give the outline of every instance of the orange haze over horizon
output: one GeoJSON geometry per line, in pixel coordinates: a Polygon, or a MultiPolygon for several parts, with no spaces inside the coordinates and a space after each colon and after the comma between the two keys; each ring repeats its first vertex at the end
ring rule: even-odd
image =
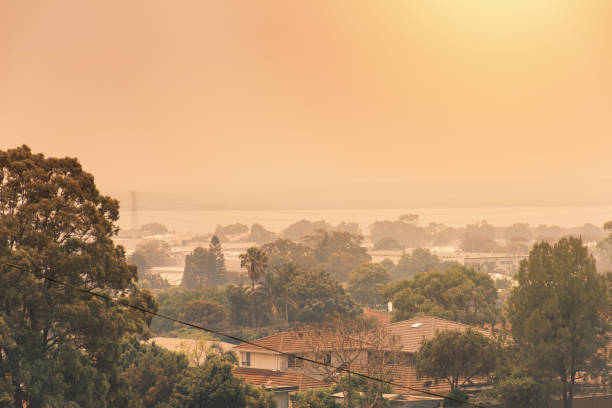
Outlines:
{"type": "Polygon", "coordinates": [[[605,0],[576,1],[556,0],[325,1],[129,1],[86,2],[69,0],[38,2],[0,2],[0,150],[24,144],[45,155],[78,157],[103,190],[123,194],[130,190],[226,197],[217,205],[266,206],[366,206],[543,204],[548,205],[612,204],[612,3],[605,0]]]}

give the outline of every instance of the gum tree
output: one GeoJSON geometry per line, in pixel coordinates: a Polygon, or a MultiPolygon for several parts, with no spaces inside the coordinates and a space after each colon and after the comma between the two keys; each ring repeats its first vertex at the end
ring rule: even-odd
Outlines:
{"type": "Polygon", "coordinates": [[[136,267],[127,265],[124,248],[114,245],[112,238],[118,233],[119,202],[98,192],[92,175],[84,171],[76,158],[47,158],[40,154],[33,154],[26,145],[18,148],[0,152],[0,297],[0,325],[2,329],[0,345],[0,383],[4,389],[0,394],[15,407],[30,406],[96,406],[113,405],[112,398],[121,389],[121,380],[116,363],[120,339],[127,333],[146,334],[149,319],[141,313],[118,305],[127,302],[154,310],[156,306],[151,294],[139,290],[136,285],[136,267]],[[112,302],[57,285],[44,278],[65,282],[77,287],[106,293],[117,301],[112,302]]]}
{"type": "Polygon", "coordinates": [[[606,334],[609,329],[610,305],[608,280],[596,270],[595,261],[579,238],[563,238],[553,246],[545,242],[534,245],[527,260],[522,262],[518,275],[519,286],[514,289],[507,303],[508,315],[512,328],[512,335],[519,348],[521,360],[525,363],[532,377],[560,384],[565,408],[571,408],[577,380],[588,375],[595,376],[601,375],[605,365],[605,355],[600,352],[605,344],[606,334]]]}

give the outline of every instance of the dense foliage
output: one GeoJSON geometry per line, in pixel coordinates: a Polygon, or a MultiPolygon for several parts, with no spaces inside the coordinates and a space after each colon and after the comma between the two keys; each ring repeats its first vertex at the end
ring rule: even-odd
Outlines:
{"type": "Polygon", "coordinates": [[[493,281],[487,273],[475,271],[456,264],[441,272],[436,270],[417,274],[414,279],[398,281],[388,286],[383,293],[385,298],[393,301],[394,312],[393,321],[405,320],[422,314],[431,315],[468,324],[482,325],[495,322],[499,312],[496,306],[497,292],[493,281]]]}
{"type": "Polygon", "coordinates": [[[184,354],[171,352],[154,344],[145,344],[134,338],[131,338],[121,344],[118,363],[121,368],[121,374],[127,385],[118,399],[117,406],[144,407],[162,407],[168,402],[179,377],[187,368],[188,364],[184,354]]]}
{"type": "Polygon", "coordinates": [[[212,238],[208,249],[198,247],[185,257],[185,265],[181,287],[188,289],[194,289],[203,286],[210,286],[219,285],[225,283],[227,279],[227,273],[224,254],[219,238],[215,234],[212,238]]]}
{"type": "Polygon", "coordinates": [[[586,373],[592,375],[601,375],[605,367],[605,356],[600,352],[606,341],[606,335],[609,330],[610,298],[607,278],[596,271],[595,262],[580,238],[563,238],[553,246],[545,242],[534,245],[527,261],[522,262],[518,276],[519,286],[514,289],[507,303],[509,321],[512,326],[512,335],[520,350],[519,356],[531,376],[550,382],[559,381],[566,407],[570,407],[578,377],[586,373]]]}
{"type": "Polygon", "coordinates": [[[273,232],[269,231],[260,224],[256,223],[251,226],[250,232],[246,240],[248,242],[253,242],[259,245],[267,244],[276,240],[278,235],[273,232]]]}
{"type": "Polygon", "coordinates": [[[416,248],[409,253],[403,255],[398,262],[397,266],[393,269],[391,277],[395,280],[411,278],[416,274],[422,272],[426,272],[434,270],[443,270],[449,267],[452,263],[448,262],[444,262],[437,256],[428,249],[420,248],[416,248]]]}
{"type": "Polygon", "coordinates": [[[363,238],[348,232],[333,231],[325,232],[320,230],[313,235],[306,236],[303,243],[297,243],[287,239],[280,239],[263,246],[262,251],[268,256],[268,271],[274,271],[288,263],[292,263],[304,269],[325,270],[334,280],[347,281],[349,272],[363,262],[369,262],[371,258],[367,253],[367,249],[362,246],[363,238]]]}
{"type": "Polygon", "coordinates": [[[166,226],[160,223],[154,222],[144,224],[140,227],[140,231],[144,233],[146,235],[161,235],[166,234],[170,232],[166,226]]]}
{"type": "Polygon", "coordinates": [[[447,380],[452,392],[461,387],[476,377],[489,375],[495,367],[497,348],[494,342],[484,335],[473,330],[468,330],[463,332],[450,330],[438,332],[433,338],[423,341],[416,360],[416,369],[419,377],[441,378],[447,380]]]}
{"type": "MultiPolygon", "coordinates": [[[[159,304],[159,313],[172,318],[179,319],[185,312],[186,305],[191,301],[200,300],[215,303],[221,305],[227,310],[229,302],[226,297],[226,293],[222,288],[216,287],[202,287],[202,288],[191,290],[181,290],[177,288],[172,288],[158,292],[156,298],[159,304]]],[[[181,327],[171,321],[155,317],[152,322],[151,328],[154,333],[160,334],[170,332],[181,327]]]]}
{"type": "MultiPolygon", "coordinates": [[[[274,271],[267,272],[259,285],[254,289],[246,286],[204,287],[193,290],[180,290],[175,288],[158,292],[157,299],[159,303],[160,313],[175,318],[183,318],[189,322],[219,329],[241,330],[241,328],[260,328],[271,325],[288,327],[290,324],[299,323],[322,322],[328,315],[357,316],[362,312],[357,304],[336,281],[332,280],[325,272],[299,268],[293,264],[287,264],[274,271]]],[[[170,321],[155,318],[152,324],[153,331],[158,334],[167,333],[181,328],[170,321]]]]}
{"type": "Polygon", "coordinates": [[[139,271],[142,271],[147,268],[155,266],[165,266],[173,263],[173,259],[170,250],[170,245],[166,242],[162,240],[150,239],[141,242],[136,248],[130,259],[130,263],[135,263],[139,265],[139,271]]]}
{"type": "Polygon", "coordinates": [[[532,408],[547,408],[550,398],[550,391],[546,385],[531,378],[526,376],[515,376],[504,379],[496,386],[496,390],[498,397],[505,407],[509,408],[513,407],[532,408]]]}
{"type": "Polygon", "coordinates": [[[375,243],[372,249],[375,251],[384,250],[401,250],[405,247],[396,239],[392,237],[384,237],[375,243]]]}
{"type": "Polygon", "coordinates": [[[371,239],[375,242],[379,242],[386,238],[392,238],[397,242],[403,246],[412,247],[422,246],[428,236],[424,228],[418,226],[418,216],[411,215],[413,216],[404,216],[395,221],[383,220],[385,221],[377,221],[370,226],[370,231],[371,239]]]}
{"type": "Polygon", "coordinates": [[[354,317],[361,314],[361,310],[352,298],[347,294],[339,283],[329,277],[327,273],[323,271],[306,271],[298,275],[290,284],[294,291],[295,295],[295,305],[293,313],[295,321],[300,322],[319,322],[331,315],[354,317]]]}
{"type": "Polygon", "coordinates": [[[306,237],[306,241],[311,248],[314,261],[313,268],[326,271],[333,279],[344,282],[348,280],[348,273],[363,262],[369,262],[371,258],[366,249],[361,245],[363,241],[363,237],[353,235],[347,232],[331,231],[333,232],[321,232],[312,236],[306,237]]]}
{"type": "Polygon", "coordinates": [[[117,406],[115,399],[124,384],[117,363],[120,341],[125,334],[146,335],[149,317],[139,312],[121,307],[120,303],[128,302],[152,310],[156,310],[156,303],[148,292],[139,290],[136,284],[136,268],[127,266],[124,248],[114,245],[112,239],[118,232],[119,205],[116,200],[100,194],[91,175],[83,170],[79,162],[74,158],[55,159],[32,153],[27,146],[0,152],[0,272],[4,282],[0,287],[0,382],[2,398],[16,406],[117,406]],[[51,283],[46,277],[90,290],[102,291],[115,298],[115,303],[51,283]]]}
{"type": "Polygon", "coordinates": [[[331,392],[327,391],[317,390],[307,390],[309,391],[297,392],[293,400],[293,408],[341,408],[341,405],[335,402],[332,396],[331,392]]]}
{"type": "Polygon", "coordinates": [[[227,241],[231,238],[229,237],[245,234],[249,232],[249,229],[247,225],[239,223],[233,223],[235,224],[224,225],[226,226],[217,225],[213,235],[217,236],[221,241],[227,241]]]}
{"type": "Polygon", "coordinates": [[[390,280],[390,276],[386,269],[383,265],[376,263],[363,263],[349,273],[348,291],[360,304],[368,306],[374,307],[383,303],[382,291],[386,283],[390,280]]]}
{"type": "Polygon", "coordinates": [[[198,408],[202,407],[213,408],[275,408],[275,402],[272,394],[246,384],[243,380],[234,377],[231,372],[232,366],[228,363],[218,359],[209,359],[202,365],[186,370],[175,386],[168,407],[198,408]]]}
{"type": "Polygon", "coordinates": [[[285,228],[282,232],[282,236],[287,239],[291,240],[295,242],[300,242],[307,236],[311,236],[316,234],[320,232],[326,232],[332,229],[332,225],[322,220],[313,222],[306,220],[301,220],[294,223],[285,228]]]}

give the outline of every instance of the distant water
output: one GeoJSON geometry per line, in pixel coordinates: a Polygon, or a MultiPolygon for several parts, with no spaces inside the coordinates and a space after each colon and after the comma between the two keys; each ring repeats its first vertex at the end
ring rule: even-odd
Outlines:
{"type": "Polygon", "coordinates": [[[400,209],[291,210],[259,211],[233,210],[173,211],[142,211],[135,214],[130,211],[122,211],[119,223],[124,230],[150,222],[159,222],[176,231],[200,233],[212,232],[218,224],[242,223],[248,225],[259,223],[268,229],[277,232],[291,224],[302,219],[314,221],[323,219],[334,225],[343,222],[357,222],[364,232],[369,231],[369,227],[373,222],[383,220],[395,220],[399,215],[411,213],[420,215],[420,225],[426,225],[432,222],[440,222],[450,226],[460,227],[483,219],[496,226],[506,226],[519,222],[526,222],[533,226],[544,224],[565,227],[579,226],[589,223],[599,226],[612,219],[612,206],[584,206],[580,207],[501,207],[479,208],[422,208],[400,209]]]}

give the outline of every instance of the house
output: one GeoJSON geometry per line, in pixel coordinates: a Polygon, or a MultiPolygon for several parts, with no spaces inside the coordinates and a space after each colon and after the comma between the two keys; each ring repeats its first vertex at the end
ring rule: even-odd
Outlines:
{"type": "Polygon", "coordinates": [[[408,366],[413,366],[415,354],[418,351],[423,340],[434,338],[437,332],[449,330],[460,331],[464,331],[471,329],[488,337],[492,336],[491,332],[481,328],[452,321],[432,316],[423,316],[385,325],[383,328],[388,334],[395,337],[400,350],[399,354],[401,365],[408,366]]]}
{"type": "MultiPolygon", "coordinates": [[[[314,331],[294,331],[290,332],[282,332],[254,341],[253,344],[243,343],[232,349],[239,354],[239,368],[254,368],[288,372],[298,372],[322,380],[324,376],[319,369],[322,363],[328,366],[338,366],[342,364],[335,352],[340,347],[344,350],[353,350],[360,352],[367,349],[367,345],[363,340],[342,338],[337,335],[318,333],[314,331]]],[[[367,353],[357,356],[355,363],[367,364],[367,353]]]]}
{"type": "Polygon", "coordinates": [[[298,391],[302,391],[310,389],[319,389],[328,388],[329,384],[323,382],[309,377],[299,373],[292,373],[263,369],[238,367],[232,370],[234,376],[244,379],[247,383],[264,388],[274,393],[277,408],[288,408],[290,405],[290,395],[298,391]]]}
{"type": "Polygon", "coordinates": [[[312,332],[281,332],[255,341],[251,344],[243,343],[233,348],[239,358],[239,366],[232,371],[234,375],[243,379],[248,383],[268,389],[274,392],[277,408],[289,408],[289,395],[299,391],[330,388],[330,384],[325,382],[320,378],[315,378],[305,373],[303,361],[295,358],[291,358],[292,355],[301,354],[307,354],[313,357],[313,337],[312,332]]]}
{"type": "MultiPolygon", "coordinates": [[[[328,388],[331,384],[327,381],[330,375],[340,375],[341,369],[332,369],[341,366],[339,352],[354,352],[355,357],[350,366],[351,370],[360,373],[367,374],[371,350],[377,350],[377,346],[367,340],[352,338],[342,338],[335,334],[326,335],[312,331],[293,331],[277,333],[250,343],[243,343],[232,348],[239,356],[239,367],[234,370],[236,375],[240,376],[250,383],[268,387],[296,387],[299,391],[316,388],[328,388]],[[321,365],[307,360],[315,360],[328,366],[329,370],[321,370],[321,365]]],[[[404,393],[389,397],[393,407],[425,407],[434,406],[440,401],[428,393],[444,395],[451,389],[446,381],[417,377],[415,366],[415,354],[419,349],[422,341],[433,338],[437,332],[449,330],[465,331],[471,329],[490,337],[492,333],[483,329],[431,316],[423,316],[399,322],[383,325],[383,334],[395,337],[397,349],[393,351],[395,358],[388,366],[388,371],[398,393],[404,393]]]]}

